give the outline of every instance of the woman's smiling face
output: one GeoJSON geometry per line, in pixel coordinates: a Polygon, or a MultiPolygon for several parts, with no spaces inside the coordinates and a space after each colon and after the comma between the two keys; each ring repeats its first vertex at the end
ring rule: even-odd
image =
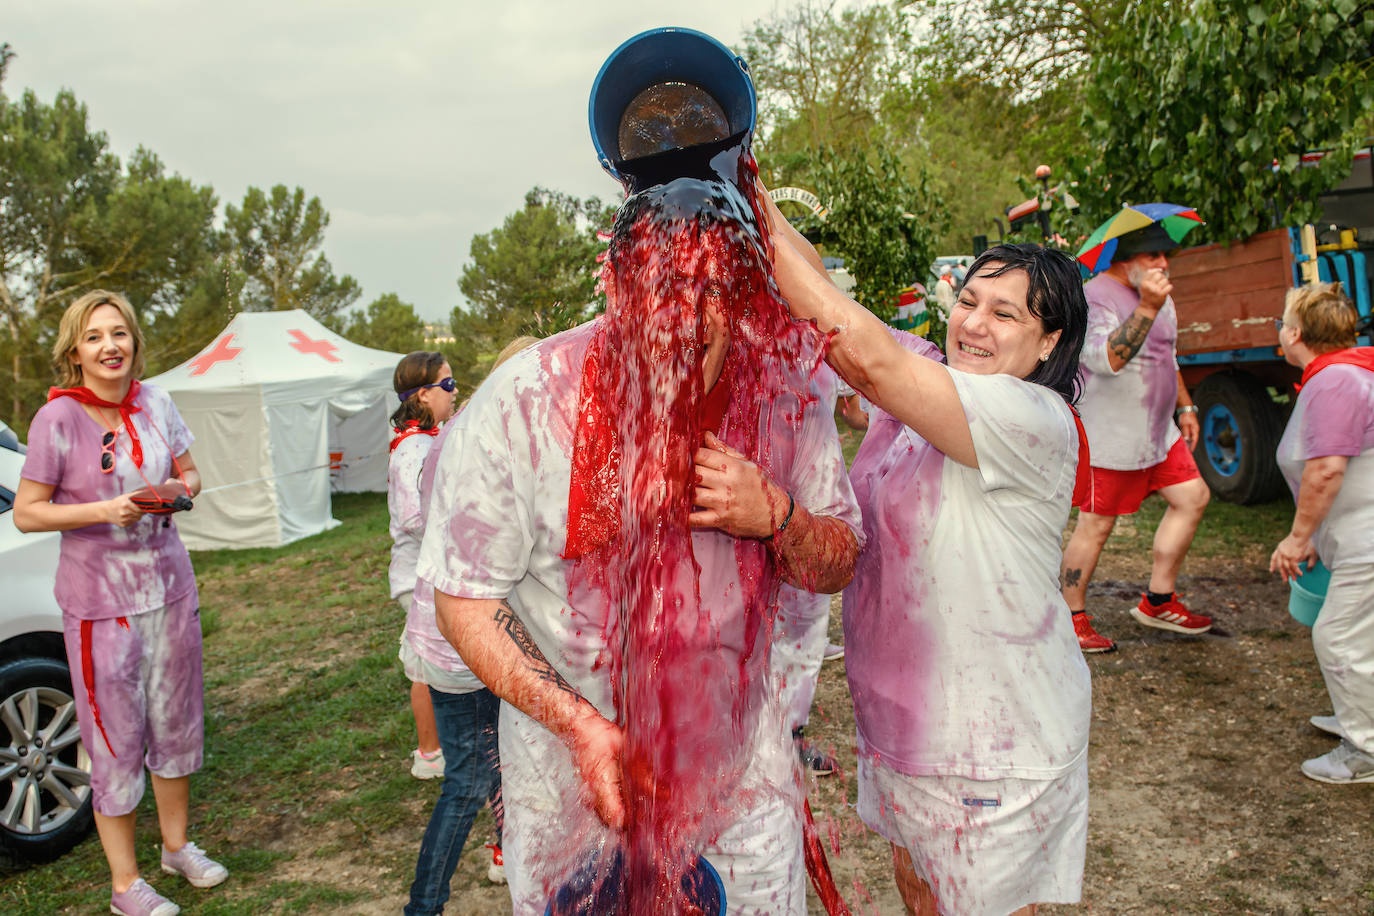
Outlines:
{"type": "Polygon", "coordinates": [[[1008,374],[1023,379],[1033,372],[1038,362],[1049,356],[1059,338],[1060,332],[1045,333],[1041,320],[1030,312],[1027,302],[1029,279],[1023,270],[1012,270],[997,276],[989,276],[984,272],[1001,266],[991,262],[981,268],[978,275],[968,278],[950,315],[947,339],[947,359],[952,368],[976,374],[1008,374]]]}
{"type": "Polygon", "coordinates": [[[91,312],[86,326],[78,340],[73,360],[81,367],[83,383],[88,386],[93,382],[118,385],[124,381],[132,370],[134,350],[134,338],[119,309],[111,305],[101,305],[91,312]]]}

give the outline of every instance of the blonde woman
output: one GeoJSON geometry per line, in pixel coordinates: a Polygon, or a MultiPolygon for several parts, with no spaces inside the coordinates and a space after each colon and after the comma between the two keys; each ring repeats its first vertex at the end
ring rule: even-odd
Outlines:
{"type": "Polygon", "coordinates": [[[1278,464],[1295,497],[1296,509],[1291,530],[1272,554],[1270,568],[1288,580],[1302,574],[1301,563],[1312,564],[1318,557],[1332,573],[1325,600],[1312,632],[1313,643],[1335,714],[1311,717],[1312,724],[1341,740],[1329,753],[1302,762],[1301,773],[1314,780],[1334,784],[1374,782],[1374,348],[1355,346],[1357,311],[1338,284],[1318,283],[1289,291],[1278,337],[1287,362],[1303,370],[1298,396],[1277,452],[1278,464]]]}
{"type": "Polygon", "coordinates": [[[21,531],[62,531],[55,595],[61,610],[82,740],[91,758],[95,822],[112,876],[111,912],[125,916],[173,916],[181,909],[140,878],[135,858],[135,810],[143,794],[145,765],[151,776],[162,838],[161,869],[203,888],[225,881],[229,872],[188,840],[189,778],[203,760],[203,681],[198,593],[188,554],[170,518],[146,513],[133,496],[137,490],[172,482],[193,498],[202,483],[188,449],[193,439],[167,393],[138,381],[144,365],[144,343],[133,310],[122,296],[98,289],[77,299],[62,316],[53,355],[60,383],[34,418],[13,514],[21,531]]]}

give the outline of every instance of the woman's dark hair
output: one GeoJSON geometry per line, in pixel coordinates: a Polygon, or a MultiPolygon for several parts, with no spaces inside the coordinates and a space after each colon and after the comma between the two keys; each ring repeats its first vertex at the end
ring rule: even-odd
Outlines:
{"type": "Polygon", "coordinates": [[[1086,332],[1088,309],[1083,290],[1083,282],[1076,262],[1062,252],[1033,244],[1005,244],[989,248],[975,260],[965,276],[965,285],[976,276],[995,277],[1017,270],[1025,272],[1028,278],[1027,308],[1039,320],[1045,333],[1062,332],[1048,359],[1038,364],[1025,380],[1053,389],[1071,404],[1077,401],[1081,390],[1079,359],[1086,332]]]}
{"type": "MultiPolygon", "coordinates": [[[[442,353],[430,351],[415,351],[402,358],[393,374],[393,388],[398,395],[437,381],[439,373],[446,360],[442,353]]],[[[393,428],[400,429],[407,421],[416,420],[424,430],[436,426],[432,412],[420,401],[417,390],[402,402],[390,418],[393,428]]]]}

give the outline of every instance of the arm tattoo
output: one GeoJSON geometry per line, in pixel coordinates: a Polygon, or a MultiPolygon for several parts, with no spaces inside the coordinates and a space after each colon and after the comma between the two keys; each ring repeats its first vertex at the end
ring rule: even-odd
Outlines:
{"type": "Polygon", "coordinates": [[[1128,362],[1137,353],[1147,337],[1153,323],[1154,319],[1140,315],[1137,311],[1133,313],[1107,341],[1111,352],[1124,362],[1128,362]]]}
{"type": "Polygon", "coordinates": [[[540,680],[550,684],[556,688],[575,697],[581,696],[547,660],[523,624],[516,616],[508,602],[502,601],[493,617],[528,661],[527,666],[540,680]]]}

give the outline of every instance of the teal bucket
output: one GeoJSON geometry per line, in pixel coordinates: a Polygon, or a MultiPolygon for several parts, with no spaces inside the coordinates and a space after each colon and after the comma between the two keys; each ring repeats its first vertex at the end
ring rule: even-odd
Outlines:
{"type": "Polygon", "coordinates": [[[1330,571],[1318,560],[1300,576],[1289,580],[1290,589],[1289,610],[1291,616],[1300,623],[1309,627],[1313,626],[1323,605],[1330,579],[1330,571]]]}

